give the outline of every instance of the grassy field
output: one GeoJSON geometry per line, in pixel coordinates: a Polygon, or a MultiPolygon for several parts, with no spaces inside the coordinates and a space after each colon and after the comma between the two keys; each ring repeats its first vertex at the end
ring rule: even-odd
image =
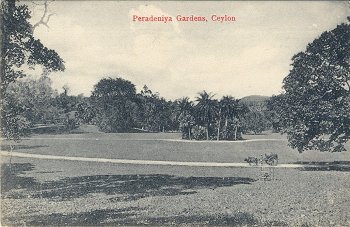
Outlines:
{"type": "MultiPolygon", "coordinates": [[[[308,169],[276,169],[274,181],[262,181],[260,168],[189,167],[100,163],[76,161],[52,160],[13,157],[11,168],[8,157],[1,157],[1,207],[2,225],[178,225],[281,226],[350,226],[350,167],[330,170],[325,169],[309,171],[308,169]]],[[[68,156],[131,159],[215,162],[243,162],[244,157],[272,152],[278,153],[281,163],[310,162],[318,163],[340,161],[349,165],[350,157],[349,152],[331,154],[311,151],[300,154],[287,146],[287,141],[280,134],[252,135],[246,136],[247,142],[187,142],[179,140],[179,134],[171,133],[103,134],[88,128],[74,134],[48,135],[36,135],[25,139],[16,146],[15,152],[68,156]]],[[[9,149],[7,141],[2,141],[2,150],[9,149]]]]}
{"type": "MultiPolygon", "coordinates": [[[[174,161],[220,162],[242,162],[248,156],[259,156],[265,153],[278,153],[280,163],[315,162],[350,161],[350,152],[335,153],[312,151],[307,151],[301,154],[287,146],[287,141],[285,137],[279,134],[247,135],[243,137],[247,140],[241,141],[193,141],[181,140],[180,134],[176,133],[111,133],[107,134],[98,132],[90,127],[81,129],[75,134],[45,135],[35,135],[29,138],[23,139],[20,144],[15,146],[15,151],[19,152],[49,155],[56,155],[80,157],[120,159],[174,161]]],[[[1,146],[2,150],[9,150],[8,142],[4,141],[1,146]]],[[[350,150],[350,144],[347,144],[347,149],[350,150]]]]}

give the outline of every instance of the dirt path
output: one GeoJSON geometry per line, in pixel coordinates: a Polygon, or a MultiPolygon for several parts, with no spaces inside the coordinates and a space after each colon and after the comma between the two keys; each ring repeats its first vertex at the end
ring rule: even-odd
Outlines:
{"type": "MultiPolygon", "coordinates": [[[[247,163],[232,163],[210,162],[191,162],[169,161],[140,160],[120,159],[93,158],[82,157],[62,156],[50,155],[34,154],[22,153],[18,152],[0,151],[0,156],[7,156],[20,157],[41,159],[58,160],[82,161],[89,162],[111,163],[122,164],[150,165],[157,165],[180,166],[190,166],[195,167],[193,166],[204,167],[237,167],[258,168],[262,166],[258,165],[250,165],[247,163]]],[[[267,166],[274,168],[293,168],[318,167],[319,165],[292,164],[279,164],[276,166],[267,166]]]]}

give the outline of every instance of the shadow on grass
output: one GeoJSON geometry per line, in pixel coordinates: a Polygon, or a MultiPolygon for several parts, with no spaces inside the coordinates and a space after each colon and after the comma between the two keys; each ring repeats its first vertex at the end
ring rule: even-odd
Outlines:
{"type": "MultiPolygon", "coordinates": [[[[35,166],[29,163],[13,163],[10,171],[9,165],[5,164],[1,166],[2,179],[1,183],[2,197],[17,199],[30,197],[62,200],[67,199],[72,199],[94,193],[103,193],[109,195],[113,195],[113,199],[127,201],[133,200],[150,196],[170,196],[183,195],[195,193],[199,189],[214,189],[218,187],[232,186],[239,184],[249,184],[255,181],[249,178],[233,177],[228,178],[206,177],[181,177],[169,175],[102,175],[66,178],[61,180],[45,182],[40,184],[34,178],[22,176],[25,172],[34,170],[35,166]]],[[[228,214],[204,215],[191,215],[190,213],[176,216],[158,217],[151,216],[144,208],[134,207],[127,207],[118,209],[99,209],[86,212],[70,213],[55,213],[44,215],[32,215],[28,214],[22,217],[18,216],[7,217],[3,217],[3,223],[7,225],[16,225],[23,224],[33,226],[80,226],[103,225],[127,225],[131,226],[142,225],[157,226],[180,225],[243,226],[286,226],[286,223],[277,221],[266,223],[261,223],[252,214],[241,212],[228,214]]]]}
{"type": "MultiPolygon", "coordinates": [[[[35,145],[31,146],[25,145],[24,145],[17,144],[13,145],[13,150],[20,150],[31,149],[35,149],[45,147],[50,147],[47,145],[35,145]]],[[[0,145],[0,149],[6,151],[10,151],[11,149],[10,145],[6,145],[2,144],[4,145],[0,145]]]]}
{"type": "Polygon", "coordinates": [[[21,176],[22,173],[33,170],[34,166],[28,163],[13,163],[10,171],[9,164],[3,164],[1,168],[2,179],[1,184],[2,196],[17,199],[30,197],[33,198],[45,198],[57,200],[68,200],[85,196],[91,193],[103,193],[107,195],[115,195],[112,200],[115,201],[129,201],[152,196],[171,196],[193,194],[200,189],[214,189],[220,187],[231,186],[239,184],[249,184],[255,181],[253,178],[233,177],[220,178],[216,177],[182,177],[170,175],[152,174],[154,175],[97,175],[65,178],[55,181],[49,181],[41,183],[30,177],[21,176]],[[21,190],[12,190],[14,189],[23,189],[21,190]]]}
{"type": "MultiPolygon", "coordinates": [[[[111,220],[116,220],[115,223],[121,224],[126,223],[122,221],[136,215],[142,210],[140,208],[134,207],[129,207],[122,209],[101,209],[88,212],[75,213],[67,214],[55,213],[47,215],[38,215],[26,217],[24,221],[26,225],[33,226],[74,226],[109,225],[111,224],[111,220]]],[[[8,219],[9,223],[10,224],[18,222],[18,218],[16,217],[8,219]]]]}
{"type": "Polygon", "coordinates": [[[19,176],[21,174],[27,171],[30,171],[34,169],[34,165],[33,165],[29,163],[16,163],[11,165],[7,164],[2,164],[1,167],[1,197],[2,197],[8,192],[12,190],[30,188],[36,185],[37,185],[37,183],[35,179],[31,177],[27,177],[19,176]]]}
{"type": "Polygon", "coordinates": [[[297,164],[310,165],[309,167],[307,166],[299,169],[303,171],[333,171],[350,172],[350,161],[335,161],[331,162],[296,162],[292,164],[297,164]]]}
{"type": "MultiPolygon", "coordinates": [[[[142,210],[136,207],[128,207],[130,208],[110,210],[112,209],[96,210],[87,212],[68,214],[55,214],[35,216],[30,217],[30,220],[26,221],[27,225],[43,226],[56,225],[76,226],[105,225],[113,225],[133,226],[146,225],[150,226],[187,225],[197,225],[204,226],[202,225],[221,226],[240,226],[244,225],[247,226],[260,225],[259,221],[251,214],[242,212],[234,214],[226,215],[184,215],[165,217],[139,217],[142,210]]],[[[266,226],[285,226],[288,224],[281,222],[270,222],[263,225],[266,226]]]]}
{"type": "Polygon", "coordinates": [[[23,218],[15,217],[6,220],[5,224],[24,223],[30,226],[90,226],[94,225],[103,226],[113,226],[117,225],[128,226],[175,226],[182,225],[209,226],[288,226],[287,223],[279,221],[273,221],[262,223],[251,214],[243,212],[239,212],[234,214],[202,215],[183,215],[164,217],[142,217],[142,212],[145,210],[137,207],[127,207],[129,208],[117,209],[100,209],[88,212],[75,213],[67,214],[55,213],[47,215],[35,215],[23,218]]]}

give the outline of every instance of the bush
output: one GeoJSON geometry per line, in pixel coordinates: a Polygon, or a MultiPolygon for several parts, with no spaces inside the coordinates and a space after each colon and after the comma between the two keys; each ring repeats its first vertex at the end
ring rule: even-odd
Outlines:
{"type": "Polygon", "coordinates": [[[192,128],[192,138],[196,140],[205,140],[206,138],[206,128],[202,126],[197,125],[192,128]]]}
{"type": "Polygon", "coordinates": [[[74,118],[69,118],[71,119],[67,119],[64,123],[66,129],[68,130],[72,130],[78,128],[79,124],[78,119],[74,118]]]}
{"type": "Polygon", "coordinates": [[[221,131],[220,132],[220,140],[241,140],[242,138],[242,129],[239,124],[238,120],[233,120],[235,121],[230,120],[227,126],[228,127],[222,127],[221,131]]]}

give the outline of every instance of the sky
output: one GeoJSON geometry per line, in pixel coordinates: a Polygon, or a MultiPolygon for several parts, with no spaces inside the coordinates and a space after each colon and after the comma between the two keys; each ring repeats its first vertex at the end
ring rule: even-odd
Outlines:
{"type": "MultiPolygon", "coordinates": [[[[48,24],[49,28],[42,26],[35,29],[34,33],[48,48],[53,49],[64,59],[66,68],[64,72],[50,73],[54,88],[61,92],[64,85],[68,86],[70,95],[83,94],[88,97],[100,79],[108,77],[121,77],[134,83],[138,91],[145,85],[167,99],[174,99],[187,96],[192,99],[201,91],[205,90],[214,94],[219,98],[224,95],[230,95],[239,98],[250,95],[269,95],[282,93],[282,79],[289,74],[292,55],[305,50],[306,46],[326,30],[332,30],[336,25],[346,21],[346,17],[350,15],[350,7],[348,1],[289,1],[285,2],[273,1],[226,1],[216,2],[206,1],[202,2],[168,1],[55,1],[49,3],[49,13],[54,13],[48,24]],[[173,22],[145,22],[133,21],[133,15],[142,16],[172,16],[173,22]],[[176,15],[189,16],[205,16],[208,22],[176,21],[176,15]],[[210,20],[212,15],[222,16],[227,15],[235,17],[235,21],[222,23],[210,20]]],[[[42,5],[30,4],[33,14],[32,22],[38,21],[43,12],[42,5]]],[[[41,74],[38,69],[31,74],[41,74]]]]}

